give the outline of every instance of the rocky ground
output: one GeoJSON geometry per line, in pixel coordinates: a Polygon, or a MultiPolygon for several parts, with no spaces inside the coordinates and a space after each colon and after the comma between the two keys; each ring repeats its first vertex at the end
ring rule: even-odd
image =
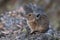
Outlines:
{"type": "Polygon", "coordinates": [[[2,13],[0,16],[0,40],[57,40],[54,36],[54,30],[50,28],[46,33],[40,33],[32,34],[31,36],[30,31],[30,30],[28,26],[27,27],[26,19],[25,21],[23,17],[20,17],[19,13],[15,13],[15,11],[12,11],[12,14],[9,10],[9,12],[2,13]]]}

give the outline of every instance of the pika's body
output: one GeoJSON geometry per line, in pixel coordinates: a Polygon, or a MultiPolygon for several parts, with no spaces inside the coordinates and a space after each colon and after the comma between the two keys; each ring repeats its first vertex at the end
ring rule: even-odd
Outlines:
{"type": "Polygon", "coordinates": [[[42,33],[46,32],[49,28],[49,23],[48,19],[46,15],[40,15],[42,16],[38,19],[36,19],[36,17],[31,20],[28,20],[27,18],[27,23],[30,29],[31,29],[31,33],[35,31],[37,31],[41,33],[42,33]]]}
{"type": "Polygon", "coordinates": [[[27,23],[30,29],[31,29],[31,34],[32,32],[37,31],[41,33],[43,33],[46,32],[49,29],[49,21],[47,15],[45,15],[43,11],[41,11],[41,9],[37,6],[36,5],[30,5],[30,4],[29,5],[25,5],[23,6],[23,9],[26,12],[23,14],[27,21],[27,23]],[[40,13],[40,12],[42,12],[40,13]],[[36,15],[37,14],[37,15],[36,15]]]}

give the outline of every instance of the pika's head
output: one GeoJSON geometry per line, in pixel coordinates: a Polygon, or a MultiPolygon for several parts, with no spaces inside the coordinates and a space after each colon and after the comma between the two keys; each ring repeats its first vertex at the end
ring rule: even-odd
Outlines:
{"type": "Polygon", "coordinates": [[[30,21],[33,20],[37,19],[36,18],[34,14],[32,13],[27,13],[29,14],[25,15],[25,18],[30,21]]]}
{"type": "Polygon", "coordinates": [[[42,13],[41,14],[42,10],[40,9],[41,8],[34,4],[26,4],[22,6],[23,11],[22,12],[24,11],[24,13],[20,13],[24,15],[23,16],[28,20],[32,20],[37,18],[38,20],[40,17],[40,16],[42,13]]]}

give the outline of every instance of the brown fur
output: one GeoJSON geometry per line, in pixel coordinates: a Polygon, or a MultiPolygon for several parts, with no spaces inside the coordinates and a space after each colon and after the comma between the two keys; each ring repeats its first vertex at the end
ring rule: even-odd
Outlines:
{"type": "Polygon", "coordinates": [[[27,16],[28,18],[27,19],[27,23],[30,29],[31,29],[31,33],[35,31],[37,31],[41,33],[42,33],[46,32],[49,28],[49,21],[46,15],[39,15],[42,16],[38,19],[35,18],[37,17],[33,17],[36,15],[32,14],[31,13],[32,16],[31,17],[27,16]],[[28,20],[29,17],[31,20],[28,20]],[[34,19],[31,19],[32,18],[34,19]]]}

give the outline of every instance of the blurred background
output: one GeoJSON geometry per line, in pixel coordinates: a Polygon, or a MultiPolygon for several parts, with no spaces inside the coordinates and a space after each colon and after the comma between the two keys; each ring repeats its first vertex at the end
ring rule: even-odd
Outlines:
{"type": "Polygon", "coordinates": [[[9,11],[14,10],[18,8],[19,8],[20,5],[30,3],[34,3],[42,7],[43,9],[44,7],[44,9],[48,15],[50,22],[50,24],[52,27],[53,28],[59,31],[60,31],[60,0],[0,0],[0,14],[6,11],[9,11]]]}

